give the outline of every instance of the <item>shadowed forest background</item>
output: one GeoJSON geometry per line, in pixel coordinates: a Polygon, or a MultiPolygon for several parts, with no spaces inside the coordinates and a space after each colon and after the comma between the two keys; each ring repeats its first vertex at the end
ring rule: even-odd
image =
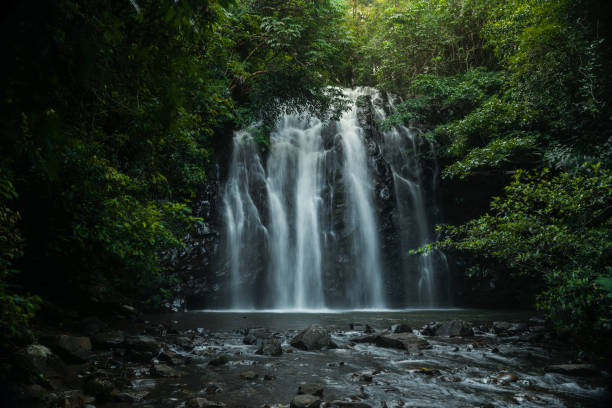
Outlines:
{"type": "MultiPolygon", "coordinates": [[[[421,127],[437,149],[445,223],[439,227],[439,239],[419,251],[441,248],[452,258],[454,279],[468,286],[487,288],[492,280],[509,287],[525,306],[541,310],[551,318],[558,332],[591,351],[609,348],[612,325],[612,57],[609,1],[578,0],[271,0],[217,1],[131,0],[9,2],[2,17],[3,67],[0,132],[0,287],[2,354],[32,339],[31,322],[49,300],[73,307],[89,307],[89,285],[130,296],[142,308],[155,309],[166,303],[179,279],[166,254],[183,244],[185,236],[204,221],[192,212],[210,176],[210,162],[231,149],[233,131],[259,123],[257,140],[265,150],[273,123],[286,112],[307,112],[329,119],[337,118],[346,104],[339,87],[369,86],[404,97],[382,128],[404,123],[421,127]]],[[[516,307],[508,298],[497,302],[492,294],[487,306],[516,307]]]]}

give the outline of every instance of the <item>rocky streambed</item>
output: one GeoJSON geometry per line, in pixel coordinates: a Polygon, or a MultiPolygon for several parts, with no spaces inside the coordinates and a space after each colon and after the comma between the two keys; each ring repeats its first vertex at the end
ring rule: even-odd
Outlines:
{"type": "Polygon", "coordinates": [[[567,344],[560,343],[544,318],[522,318],[511,321],[490,320],[493,314],[438,314],[436,321],[426,321],[428,314],[371,312],[356,314],[201,313],[133,317],[120,321],[104,322],[95,318],[85,319],[61,332],[49,334],[15,354],[14,359],[20,373],[16,383],[8,387],[14,396],[13,405],[21,407],[320,407],[608,407],[610,375],[603,367],[577,360],[567,344]]]}

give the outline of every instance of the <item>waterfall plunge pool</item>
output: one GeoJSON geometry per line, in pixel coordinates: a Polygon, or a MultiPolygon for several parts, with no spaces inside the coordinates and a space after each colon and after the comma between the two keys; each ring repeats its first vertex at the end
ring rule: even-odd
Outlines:
{"type": "Polygon", "coordinates": [[[525,320],[534,315],[533,311],[509,310],[495,310],[452,308],[411,308],[407,309],[368,309],[354,310],[332,309],[311,309],[301,310],[289,309],[255,310],[251,309],[243,310],[199,310],[161,315],[150,316],[147,320],[156,321],[164,321],[171,320],[178,321],[178,329],[183,330],[202,328],[209,330],[220,331],[259,327],[264,327],[271,330],[300,330],[314,323],[330,328],[342,330],[348,330],[349,324],[355,322],[367,324],[376,329],[386,329],[393,324],[402,323],[417,328],[432,321],[463,320],[470,321],[475,324],[480,323],[489,323],[495,321],[518,321],[525,320]]]}

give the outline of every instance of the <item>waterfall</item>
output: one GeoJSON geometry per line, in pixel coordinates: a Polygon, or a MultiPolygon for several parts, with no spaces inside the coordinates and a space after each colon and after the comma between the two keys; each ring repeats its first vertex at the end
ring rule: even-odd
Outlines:
{"type": "Polygon", "coordinates": [[[224,268],[228,271],[229,307],[243,309],[263,309],[386,308],[390,303],[389,288],[396,289],[398,278],[411,287],[405,293],[417,293],[402,301],[404,305],[436,306],[436,255],[422,256],[416,264],[407,251],[431,241],[433,228],[427,208],[424,171],[418,156],[423,139],[412,129],[397,127],[380,133],[365,130],[360,98],[368,97],[373,118],[378,121],[386,119],[382,95],[369,87],[344,91],[353,104],[337,122],[324,124],[317,118],[287,115],[280,119],[271,135],[267,152],[262,152],[252,135],[244,131],[235,133],[232,157],[223,194],[224,250],[224,268]],[[381,246],[381,216],[386,216],[380,208],[377,191],[375,155],[381,156],[391,172],[395,202],[397,241],[392,244],[401,258],[401,271],[390,271],[382,260],[389,248],[381,246]]]}

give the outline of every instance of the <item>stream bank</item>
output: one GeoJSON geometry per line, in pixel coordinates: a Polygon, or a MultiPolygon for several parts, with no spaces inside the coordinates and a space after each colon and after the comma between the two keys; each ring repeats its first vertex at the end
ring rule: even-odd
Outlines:
{"type": "Polygon", "coordinates": [[[524,312],[502,312],[462,309],[328,313],[257,313],[193,312],[143,316],[127,306],[119,317],[105,321],[95,318],[66,318],[62,324],[39,338],[39,344],[28,346],[15,354],[16,366],[20,368],[21,381],[8,387],[14,397],[12,406],[53,407],[287,407],[291,406],[386,407],[433,406],[456,407],[593,407],[608,406],[610,374],[602,367],[578,361],[569,346],[556,338],[547,321],[524,312]]]}

